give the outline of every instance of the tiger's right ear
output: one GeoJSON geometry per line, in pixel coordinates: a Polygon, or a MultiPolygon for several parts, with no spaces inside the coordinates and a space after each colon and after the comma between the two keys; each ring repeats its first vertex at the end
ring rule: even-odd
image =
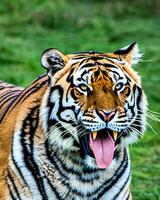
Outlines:
{"type": "Polygon", "coordinates": [[[63,68],[65,64],[67,58],[68,57],[63,54],[63,53],[58,50],[53,48],[48,48],[50,49],[47,49],[42,53],[41,58],[41,65],[49,71],[51,72],[51,74],[63,68]]]}

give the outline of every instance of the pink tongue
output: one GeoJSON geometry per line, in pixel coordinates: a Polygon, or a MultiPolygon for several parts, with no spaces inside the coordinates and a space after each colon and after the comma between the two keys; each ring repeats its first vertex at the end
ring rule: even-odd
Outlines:
{"type": "Polygon", "coordinates": [[[97,166],[101,169],[106,169],[111,163],[113,159],[115,146],[112,138],[108,133],[107,137],[102,139],[103,138],[96,138],[94,141],[93,139],[90,133],[90,144],[94,155],[96,160],[97,166]]]}

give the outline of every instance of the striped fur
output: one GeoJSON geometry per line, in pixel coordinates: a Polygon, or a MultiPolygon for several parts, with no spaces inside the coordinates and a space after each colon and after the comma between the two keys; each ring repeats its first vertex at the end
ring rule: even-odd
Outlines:
{"type": "Polygon", "coordinates": [[[89,200],[131,200],[130,184],[131,176],[131,167],[128,149],[128,145],[134,142],[143,134],[145,127],[146,99],[141,87],[140,78],[131,67],[132,63],[135,63],[139,53],[136,43],[130,46],[115,52],[106,54],[94,52],[81,53],[66,55],[55,49],[50,49],[44,52],[42,56],[42,65],[48,69],[48,74],[40,77],[25,89],[2,82],[0,82],[0,153],[0,195],[0,199],[4,200],[8,199],[25,200],[89,200]],[[105,130],[118,131],[117,147],[112,162],[106,169],[99,169],[93,155],[88,154],[84,156],[81,155],[81,138],[86,137],[94,131],[98,131],[105,130]],[[109,118],[110,112],[114,113],[113,117],[109,118]]]}

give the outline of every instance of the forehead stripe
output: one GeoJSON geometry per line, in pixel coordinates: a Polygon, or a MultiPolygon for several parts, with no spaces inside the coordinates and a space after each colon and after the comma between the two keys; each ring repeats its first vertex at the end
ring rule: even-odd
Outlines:
{"type": "Polygon", "coordinates": [[[87,57],[85,56],[76,56],[78,57],[73,57],[72,60],[85,59],[87,57]]]}
{"type": "Polygon", "coordinates": [[[81,75],[82,78],[85,74],[86,76],[86,73],[88,73],[94,69],[92,68],[90,69],[88,69],[84,70],[82,74],[81,75]]]}
{"type": "Polygon", "coordinates": [[[114,65],[107,63],[101,63],[97,62],[98,65],[106,67],[115,68],[117,69],[117,67],[118,66],[114,65]]]}
{"type": "Polygon", "coordinates": [[[95,63],[86,63],[88,64],[84,64],[81,68],[81,69],[90,67],[94,67],[95,65],[95,63]]]}

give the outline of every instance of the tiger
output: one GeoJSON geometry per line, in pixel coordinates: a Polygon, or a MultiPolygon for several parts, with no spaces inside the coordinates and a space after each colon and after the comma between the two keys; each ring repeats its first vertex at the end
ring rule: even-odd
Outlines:
{"type": "Polygon", "coordinates": [[[146,124],[147,99],[141,85],[141,78],[132,67],[139,62],[142,56],[137,43],[133,43],[111,53],[103,53],[95,51],[78,52],[70,54],[65,54],[61,51],[55,48],[50,48],[44,51],[41,56],[41,65],[46,69],[46,73],[40,76],[26,88],[18,87],[2,81],[0,83],[0,197],[1,200],[131,200],[131,163],[129,153],[129,146],[141,138],[145,132],[146,124]]]}

